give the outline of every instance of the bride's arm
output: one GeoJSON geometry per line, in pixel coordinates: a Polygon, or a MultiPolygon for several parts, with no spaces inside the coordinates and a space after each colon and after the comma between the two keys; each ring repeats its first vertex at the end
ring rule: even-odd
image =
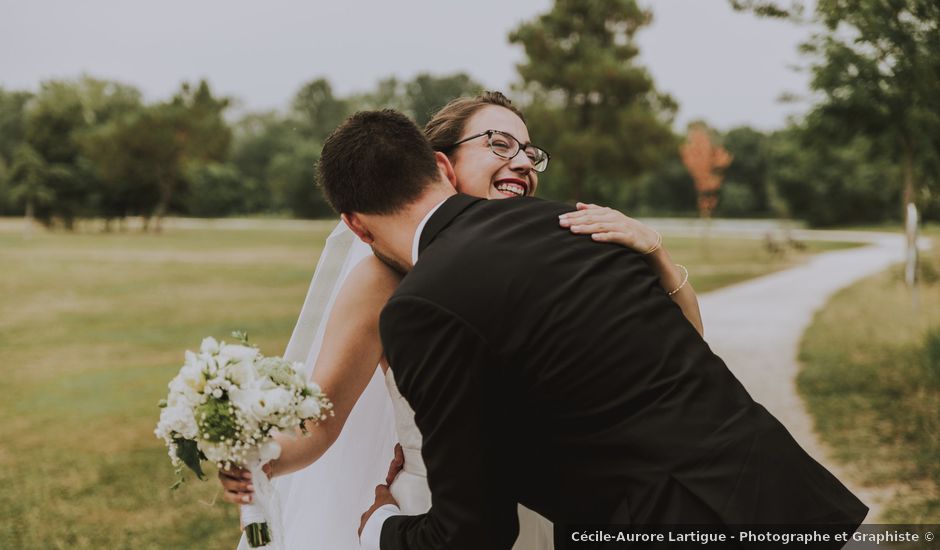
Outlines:
{"type": "MultiPolygon", "coordinates": [[[[311,464],[321,457],[337,439],[351,411],[371,379],[383,355],[378,328],[379,314],[400,281],[398,275],[374,257],[366,258],[350,272],[337,296],[328,320],[323,342],[313,373],[312,378],[332,401],[334,416],[318,424],[308,423],[308,435],[302,436],[298,428],[293,437],[288,433],[275,436],[282,447],[281,456],[264,467],[270,477],[297,471],[311,464]]],[[[225,490],[223,499],[237,504],[251,501],[250,475],[242,469],[220,470],[219,477],[225,490]]]]}
{"type": "Polygon", "coordinates": [[[316,461],[338,438],[351,411],[373,376],[383,354],[378,327],[379,314],[400,281],[399,276],[376,258],[370,256],[362,261],[350,274],[337,297],[328,322],[322,346],[314,368],[312,378],[332,401],[334,416],[318,424],[309,423],[307,436],[278,436],[283,449],[280,457],[271,463],[270,476],[282,475],[299,470],[316,461]]]}
{"type": "Polygon", "coordinates": [[[645,254],[646,260],[658,275],[662,286],[668,292],[673,292],[670,296],[701,336],[705,333],[696,294],[687,278],[687,273],[674,264],[668,252],[662,244],[660,234],[644,224],[616,210],[591,204],[577,203],[577,211],[563,215],[560,219],[560,224],[575,233],[592,235],[593,240],[616,243],[645,254]]]}

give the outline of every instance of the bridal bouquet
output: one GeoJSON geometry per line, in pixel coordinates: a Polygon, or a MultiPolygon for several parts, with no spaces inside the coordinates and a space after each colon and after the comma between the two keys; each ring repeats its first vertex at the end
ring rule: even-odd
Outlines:
{"type": "Polygon", "coordinates": [[[307,382],[300,373],[301,365],[278,357],[264,357],[256,347],[249,345],[244,333],[232,333],[241,343],[229,344],[210,337],[203,340],[198,354],[186,350],[184,365],[170,383],[168,397],[159,404],[162,410],[155,434],[164,440],[178,475],[177,488],[183,482],[182,469],[186,465],[201,479],[206,479],[200,463],[207,459],[221,468],[241,467],[251,471],[256,493],[255,503],[241,506],[241,517],[249,544],[253,547],[265,546],[273,540],[267,519],[277,527],[279,516],[271,485],[260,466],[280,455],[280,447],[273,437],[274,430],[288,430],[298,425],[305,434],[305,420],[321,421],[332,414],[332,404],[317,385],[307,382]]]}

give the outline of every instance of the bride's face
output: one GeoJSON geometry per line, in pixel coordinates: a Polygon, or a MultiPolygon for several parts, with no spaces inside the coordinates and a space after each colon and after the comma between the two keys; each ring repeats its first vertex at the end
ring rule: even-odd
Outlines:
{"type": "MultiPolygon", "coordinates": [[[[502,158],[493,153],[489,145],[488,137],[484,135],[470,140],[458,146],[452,156],[458,191],[465,194],[491,199],[501,199],[534,194],[537,186],[537,175],[530,160],[523,150],[510,160],[502,158]]],[[[495,130],[509,134],[523,144],[529,144],[530,140],[527,128],[523,121],[511,111],[500,106],[490,105],[482,108],[467,121],[461,140],[491,130],[495,130]]]]}

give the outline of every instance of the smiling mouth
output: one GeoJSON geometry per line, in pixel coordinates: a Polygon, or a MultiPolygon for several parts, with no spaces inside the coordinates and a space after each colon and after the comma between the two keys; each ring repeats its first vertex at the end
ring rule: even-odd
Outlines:
{"type": "Polygon", "coordinates": [[[528,190],[528,186],[520,180],[502,180],[496,182],[495,187],[497,190],[509,196],[521,197],[526,195],[528,190]]]}

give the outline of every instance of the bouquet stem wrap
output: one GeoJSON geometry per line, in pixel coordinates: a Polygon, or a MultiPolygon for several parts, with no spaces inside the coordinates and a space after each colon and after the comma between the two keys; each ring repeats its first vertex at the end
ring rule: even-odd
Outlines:
{"type": "Polygon", "coordinates": [[[249,545],[253,548],[268,548],[272,550],[284,550],[283,529],[280,507],[274,487],[259,463],[255,463],[249,470],[252,476],[252,482],[254,486],[254,497],[252,503],[240,505],[240,515],[249,545]]]}

